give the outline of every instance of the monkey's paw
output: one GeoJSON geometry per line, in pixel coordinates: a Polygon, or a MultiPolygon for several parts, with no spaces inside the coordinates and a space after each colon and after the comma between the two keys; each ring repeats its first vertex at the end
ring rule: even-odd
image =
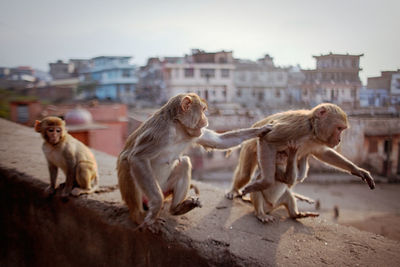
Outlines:
{"type": "Polygon", "coordinates": [[[142,231],[143,230],[147,230],[154,234],[158,234],[163,226],[164,226],[166,222],[165,220],[161,218],[156,218],[158,219],[154,219],[146,220],[134,229],[134,231],[138,230],[142,231]]]}
{"type": "Polygon", "coordinates": [[[48,186],[45,190],[46,194],[49,196],[50,196],[54,195],[56,191],[55,188],[51,187],[53,186],[48,186]]]}
{"type": "Polygon", "coordinates": [[[276,219],[272,216],[267,214],[256,214],[257,219],[259,220],[263,223],[268,223],[276,221],[274,220],[276,219]]]}
{"type": "Polygon", "coordinates": [[[225,194],[225,197],[228,199],[233,200],[233,198],[240,196],[241,196],[241,195],[238,190],[232,189],[232,190],[225,194]]]}
{"type": "Polygon", "coordinates": [[[354,175],[358,176],[369,185],[370,189],[374,189],[375,188],[375,184],[374,180],[368,171],[365,170],[361,168],[359,168],[354,171],[350,172],[354,175]]]}
{"type": "Polygon", "coordinates": [[[70,194],[71,190],[70,190],[66,188],[65,187],[62,191],[61,196],[63,198],[67,198],[70,194]]]}

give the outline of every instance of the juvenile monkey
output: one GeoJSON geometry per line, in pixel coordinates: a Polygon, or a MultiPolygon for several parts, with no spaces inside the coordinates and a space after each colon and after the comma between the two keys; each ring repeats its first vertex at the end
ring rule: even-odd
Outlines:
{"type": "Polygon", "coordinates": [[[36,121],[34,127],[35,131],[41,133],[44,140],[42,147],[44,153],[47,160],[50,177],[50,184],[46,191],[50,194],[54,194],[58,172],[58,168],[62,169],[66,176],[66,180],[65,185],[62,191],[62,196],[67,197],[70,193],[74,196],[78,196],[82,194],[89,194],[94,192],[98,185],[98,175],[97,164],[94,156],[90,150],[82,143],[67,133],[65,126],[65,121],[57,117],[45,117],[42,121],[36,121]]]}
{"type": "MultiPolygon", "coordinates": [[[[279,206],[284,205],[288,212],[290,217],[294,219],[299,218],[320,216],[318,213],[308,212],[299,212],[297,206],[296,198],[313,204],[313,200],[299,194],[294,193],[292,190],[293,185],[295,184],[298,177],[298,148],[294,142],[289,142],[287,151],[281,151],[276,153],[276,164],[275,183],[268,188],[260,191],[250,193],[250,198],[255,210],[256,217],[262,222],[269,222],[274,220],[273,216],[267,214],[279,206]]],[[[300,180],[302,180],[306,177],[302,177],[306,171],[306,165],[303,160],[300,165],[300,180]]],[[[259,168],[257,168],[254,176],[257,179],[261,179],[259,168]]]]}
{"type": "Polygon", "coordinates": [[[254,181],[243,190],[243,194],[266,189],[275,183],[276,153],[287,149],[287,141],[294,140],[299,145],[298,158],[301,160],[311,155],[320,160],[333,166],[357,176],[366,181],[371,189],[375,189],[375,183],[369,172],[359,167],[338,153],[333,148],[339,144],[341,140],[341,134],[348,126],[348,121],[346,113],[336,105],[327,103],[323,103],[310,110],[302,110],[288,111],[271,115],[253,125],[253,127],[259,127],[266,124],[273,124],[273,129],[265,136],[256,140],[250,140],[244,143],[240,153],[238,166],[235,171],[232,187],[226,197],[231,198],[239,193],[239,189],[246,185],[249,181],[252,174],[258,164],[261,174],[261,178],[254,181]]]}
{"type": "Polygon", "coordinates": [[[137,223],[139,228],[146,227],[153,232],[158,231],[159,225],[155,224],[163,205],[165,196],[172,195],[172,199],[169,212],[174,215],[181,215],[201,205],[198,199],[188,198],[187,194],[191,183],[191,165],[190,158],[182,155],[183,151],[194,143],[209,149],[225,149],[239,145],[242,141],[264,135],[271,129],[270,125],[227,132],[220,134],[206,128],[209,124],[205,112],[207,106],[206,102],[193,92],[188,94],[180,94],[172,98],[128,137],[125,146],[119,156],[117,164],[119,185],[122,198],[129,208],[132,219],[137,223]],[[143,195],[147,200],[148,210],[146,214],[143,209],[143,195]]]}

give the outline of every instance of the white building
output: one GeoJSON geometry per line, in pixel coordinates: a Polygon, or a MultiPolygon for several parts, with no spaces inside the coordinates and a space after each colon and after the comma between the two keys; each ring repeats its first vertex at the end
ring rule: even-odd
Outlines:
{"type": "Polygon", "coordinates": [[[192,55],[187,55],[184,57],[168,57],[163,59],[163,65],[164,79],[168,98],[180,93],[195,92],[201,97],[205,99],[210,103],[218,103],[231,102],[234,90],[233,77],[234,67],[232,53],[224,51],[213,53],[208,53],[196,49],[192,51],[192,55]]]}
{"type": "Polygon", "coordinates": [[[258,60],[257,62],[249,60],[243,60],[237,59],[235,62],[235,69],[234,82],[236,90],[234,97],[234,101],[240,103],[244,106],[255,107],[253,106],[262,107],[273,107],[287,103],[288,99],[290,98],[287,91],[289,77],[288,72],[286,69],[275,67],[272,59],[268,54],[263,58],[258,60]]]}

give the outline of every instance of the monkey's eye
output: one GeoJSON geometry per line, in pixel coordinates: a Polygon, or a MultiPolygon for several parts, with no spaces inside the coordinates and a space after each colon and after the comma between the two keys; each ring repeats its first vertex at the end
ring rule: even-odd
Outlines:
{"type": "Polygon", "coordinates": [[[54,132],[54,129],[53,128],[49,128],[48,131],[49,132],[54,132]]]}
{"type": "Polygon", "coordinates": [[[61,132],[61,129],[56,129],[56,132],[59,133],[61,132]]]}
{"type": "Polygon", "coordinates": [[[339,130],[337,131],[343,131],[344,129],[344,127],[340,127],[340,125],[337,129],[339,130]]]}

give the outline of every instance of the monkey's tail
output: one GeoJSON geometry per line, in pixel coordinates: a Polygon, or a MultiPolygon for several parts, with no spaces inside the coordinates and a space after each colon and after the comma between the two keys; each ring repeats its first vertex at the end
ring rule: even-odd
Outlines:
{"type": "Polygon", "coordinates": [[[132,219],[138,224],[142,222],[144,213],[143,206],[142,194],[140,190],[134,181],[133,177],[131,177],[129,164],[127,160],[119,158],[117,167],[118,173],[118,182],[121,195],[122,198],[129,208],[132,219]]]}

